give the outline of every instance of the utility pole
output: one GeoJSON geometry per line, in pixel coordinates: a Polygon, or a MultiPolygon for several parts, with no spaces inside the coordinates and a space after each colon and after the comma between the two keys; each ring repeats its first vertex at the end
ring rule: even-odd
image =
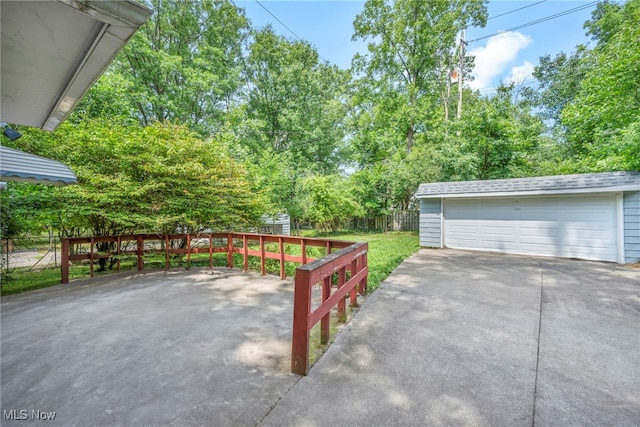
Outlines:
{"type": "MultiPolygon", "coordinates": [[[[447,64],[444,68],[440,59],[440,68],[445,70],[447,75],[446,80],[446,91],[443,102],[445,115],[445,123],[448,123],[449,117],[449,105],[451,93],[452,75],[451,70],[447,64]]],[[[444,57],[440,54],[440,58],[444,57]]],[[[445,130],[446,133],[446,127],[445,130]]]]}
{"type": "Polygon", "coordinates": [[[460,120],[462,108],[463,79],[463,72],[465,53],[465,48],[466,44],[465,39],[465,30],[462,30],[461,35],[460,41],[459,58],[458,83],[458,102],[456,118],[460,120]]]}

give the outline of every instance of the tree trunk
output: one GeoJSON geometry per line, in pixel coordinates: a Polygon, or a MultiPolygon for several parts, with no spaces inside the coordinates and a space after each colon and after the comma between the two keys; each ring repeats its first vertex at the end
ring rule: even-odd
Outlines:
{"type": "Polygon", "coordinates": [[[407,154],[410,154],[412,149],[413,140],[414,132],[415,134],[414,126],[412,125],[410,125],[408,130],[407,133],[407,154]]]}

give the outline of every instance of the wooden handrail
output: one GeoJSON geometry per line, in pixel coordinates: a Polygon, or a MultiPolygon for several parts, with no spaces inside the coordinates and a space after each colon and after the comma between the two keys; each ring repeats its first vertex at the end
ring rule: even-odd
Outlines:
{"type": "Polygon", "coordinates": [[[301,375],[306,375],[308,371],[309,349],[309,339],[311,328],[320,321],[321,325],[320,335],[322,344],[328,344],[330,331],[330,313],[332,308],[338,305],[338,319],[345,316],[345,297],[349,293],[351,305],[355,305],[357,301],[356,288],[361,295],[366,294],[368,270],[367,261],[368,243],[354,243],[347,247],[310,263],[298,267],[296,271],[294,297],[294,311],[291,366],[292,372],[301,375]],[[322,303],[312,311],[311,303],[312,287],[317,284],[322,284],[322,303]],[[337,289],[331,293],[333,273],[337,273],[338,279],[337,289]],[[350,279],[346,280],[346,271],[350,271],[350,279]]]}
{"type": "Polygon", "coordinates": [[[260,258],[260,272],[263,276],[266,272],[265,259],[275,259],[279,261],[280,267],[280,277],[284,279],[286,275],[285,262],[292,262],[302,264],[314,260],[306,254],[306,248],[311,246],[325,248],[329,254],[333,249],[345,248],[354,242],[292,236],[283,236],[249,233],[207,233],[203,234],[167,234],[163,235],[145,234],[114,236],[80,237],[63,239],[62,246],[61,275],[61,283],[69,283],[69,261],[89,260],[90,266],[90,276],[94,277],[93,265],[96,260],[113,257],[117,257],[118,272],[120,268],[119,255],[136,255],[136,269],[143,272],[145,255],[154,254],[165,254],[165,270],[170,269],[170,255],[187,255],[187,265],[191,266],[191,254],[209,253],[209,267],[213,268],[213,253],[227,253],[227,266],[233,269],[233,254],[237,253],[243,255],[243,270],[249,269],[248,257],[252,256],[260,258]],[[97,243],[112,243],[117,247],[115,251],[99,253],[94,250],[97,243]],[[301,249],[301,255],[285,254],[284,245],[299,245],[301,249]],[[86,253],[70,254],[71,247],[88,243],[90,247],[86,253]],[[204,247],[192,247],[191,241],[195,239],[207,239],[209,244],[204,247]],[[170,248],[170,242],[174,240],[182,240],[187,242],[186,248],[170,248]],[[265,249],[265,243],[278,243],[278,252],[270,252],[265,249]],[[122,243],[127,241],[135,242],[135,250],[122,250],[122,243]],[[158,242],[164,249],[156,249],[144,246],[149,241],[158,242]],[[215,246],[215,239],[223,241],[223,245],[215,246]],[[250,247],[254,243],[259,246],[259,250],[255,250],[250,247]],[[236,241],[243,244],[236,245],[236,241]]]}

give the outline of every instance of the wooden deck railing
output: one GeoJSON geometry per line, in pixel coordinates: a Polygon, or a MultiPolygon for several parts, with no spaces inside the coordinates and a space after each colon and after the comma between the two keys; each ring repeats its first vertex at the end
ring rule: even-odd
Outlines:
{"type": "Polygon", "coordinates": [[[309,339],[311,328],[320,321],[321,325],[321,344],[328,344],[330,327],[330,312],[333,307],[338,306],[338,319],[344,318],[346,313],[345,298],[349,293],[351,305],[356,305],[356,286],[361,295],[366,294],[368,270],[367,261],[368,243],[355,243],[337,252],[297,268],[295,280],[293,333],[291,369],[294,374],[306,375],[308,371],[309,351],[309,339]],[[312,287],[320,283],[322,287],[321,304],[312,309],[312,287]],[[332,293],[332,282],[335,274],[337,274],[337,289],[332,293]],[[347,281],[347,271],[351,275],[347,281]]]}
{"type": "Polygon", "coordinates": [[[169,270],[172,256],[177,255],[186,255],[187,268],[191,265],[191,254],[209,254],[209,268],[213,268],[213,253],[227,253],[227,268],[233,268],[233,254],[242,254],[244,271],[249,270],[249,257],[259,257],[261,275],[266,273],[265,260],[270,259],[279,260],[280,279],[286,278],[285,262],[302,264],[295,271],[294,304],[291,370],[295,373],[306,376],[309,366],[309,339],[311,328],[320,321],[321,344],[329,343],[330,312],[333,307],[338,306],[338,319],[344,318],[346,312],[345,299],[348,293],[352,305],[356,304],[357,293],[365,295],[367,287],[367,258],[368,244],[325,239],[245,233],[208,233],[204,234],[138,235],[67,238],[62,240],[61,282],[69,283],[69,261],[89,260],[90,276],[94,278],[94,265],[96,261],[112,259],[120,272],[122,256],[135,256],[137,271],[144,271],[145,256],[161,254],[165,256],[165,270],[169,270]],[[317,260],[307,255],[307,247],[325,247],[325,256],[317,260]],[[312,309],[312,288],[321,284],[321,303],[312,309]],[[286,244],[300,246],[300,255],[287,254],[284,249],[286,244]],[[266,250],[266,243],[277,243],[278,251],[274,252],[266,250]],[[100,244],[108,244],[111,250],[97,251],[100,244]],[[83,251],[78,249],[84,245],[83,251]]]}

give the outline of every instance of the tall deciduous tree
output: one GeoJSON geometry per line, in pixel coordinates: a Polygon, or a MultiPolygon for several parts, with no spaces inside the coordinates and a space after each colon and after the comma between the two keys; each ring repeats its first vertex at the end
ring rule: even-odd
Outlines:
{"type": "Polygon", "coordinates": [[[270,26],[255,32],[247,60],[246,75],[248,86],[243,142],[255,153],[268,148],[280,152],[287,152],[303,168],[314,172],[329,173],[336,171],[340,162],[337,157],[344,135],[341,122],[346,110],[344,93],[350,76],[347,72],[320,62],[319,54],[309,43],[298,41],[290,41],[274,33],[270,26]]]}
{"type": "Polygon", "coordinates": [[[448,74],[449,53],[455,48],[457,34],[469,25],[484,26],[487,18],[486,0],[435,0],[431,1],[413,0],[369,0],[365,3],[364,10],[354,21],[354,39],[369,40],[368,48],[369,54],[354,58],[354,71],[364,75],[364,82],[373,88],[369,93],[378,97],[376,101],[387,106],[387,115],[391,125],[402,136],[407,153],[411,152],[416,133],[424,131],[429,117],[442,102],[443,87],[446,83],[443,73],[448,74]]]}
{"type": "MultiPolygon", "coordinates": [[[[224,114],[237,104],[237,96],[243,84],[241,78],[243,46],[248,35],[249,25],[243,10],[226,0],[180,1],[152,0],[153,14],[114,62],[112,70],[129,81],[127,94],[141,124],[148,125],[156,121],[180,121],[203,136],[207,136],[220,127],[224,114]]],[[[117,79],[115,73],[110,77],[117,79]]]]}
{"type": "Polygon", "coordinates": [[[597,37],[598,44],[588,55],[586,59],[591,64],[582,81],[578,93],[562,112],[561,116],[568,129],[568,139],[577,146],[593,169],[640,169],[640,119],[638,115],[640,108],[640,50],[637,45],[640,38],[640,0],[630,0],[622,7],[613,7],[606,3],[596,10],[593,21],[586,23],[590,33],[597,37]]]}
{"type": "Polygon", "coordinates": [[[514,93],[517,89],[514,84],[499,87],[496,94],[491,97],[481,97],[477,95],[469,97],[468,108],[460,121],[456,123],[455,132],[446,136],[447,155],[442,157],[443,180],[495,179],[526,176],[531,173],[530,155],[538,148],[539,136],[544,129],[541,119],[532,114],[526,102],[518,103],[514,102],[514,93]]]}
{"type": "Polygon", "coordinates": [[[256,166],[257,187],[265,192],[274,208],[286,211],[294,222],[299,221],[303,213],[302,203],[301,181],[303,177],[336,173],[343,162],[341,155],[345,133],[342,119],[346,114],[346,90],[350,73],[321,62],[318,53],[309,43],[289,40],[276,34],[269,26],[254,32],[246,61],[245,73],[247,84],[243,112],[237,125],[240,142],[247,147],[256,166]]]}
{"type": "Polygon", "coordinates": [[[340,176],[336,175],[326,175],[322,176],[311,176],[302,180],[302,186],[304,193],[304,218],[313,223],[322,231],[335,231],[344,225],[347,220],[351,218],[361,216],[363,213],[362,209],[356,201],[352,198],[348,182],[340,176]]]}
{"type": "Polygon", "coordinates": [[[534,68],[533,75],[539,83],[538,88],[534,90],[530,88],[525,88],[525,95],[539,110],[539,115],[546,120],[551,129],[562,126],[560,115],[563,109],[571,102],[578,92],[582,80],[589,66],[584,57],[588,51],[585,46],[579,44],[575,52],[568,55],[562,51],[553,58],[549,55],[540,57],[538,65],[534,68]]]}

